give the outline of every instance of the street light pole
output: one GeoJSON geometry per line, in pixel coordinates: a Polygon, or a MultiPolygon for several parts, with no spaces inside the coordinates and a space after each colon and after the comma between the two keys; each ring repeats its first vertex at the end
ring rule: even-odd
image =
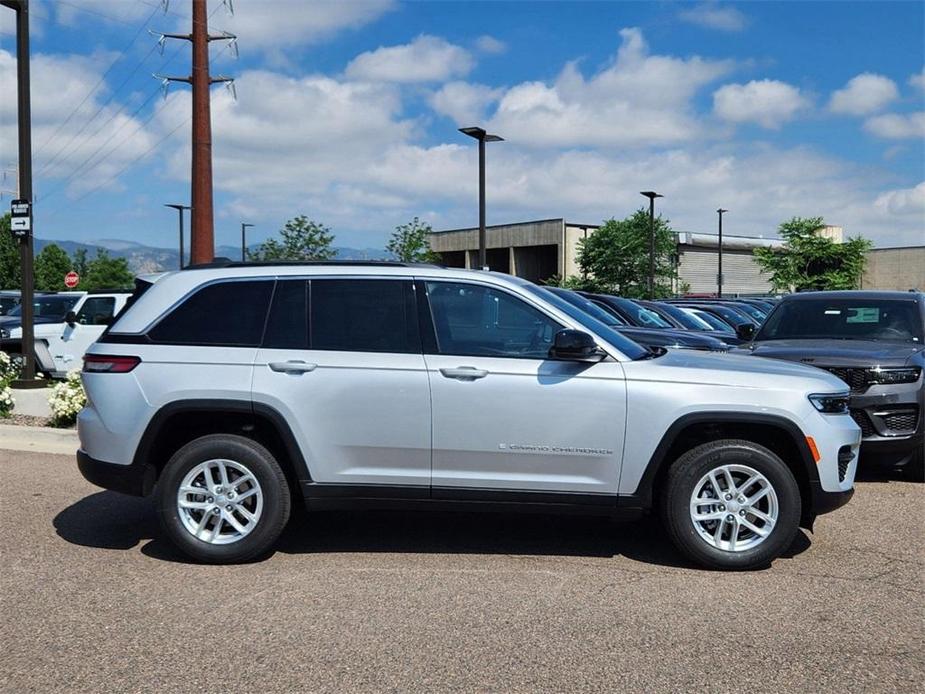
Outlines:
{"type": "Polygon", "coordinates": [[[653,191],[644,191],[640,193],[649,199],[649,212],[650,226],[649,249],[649,267],[647,287],[647,295],[650,300],[654,299],[655,287],[655,221],[654,210],[655,198],[665,197],[653,191]]]}
{"type": "Polygon", "coordinates": [[[184,266],[183,264],[184,258],[184,226],[183,211],[193,209],[189,206],[178,204],[165,204],[165,206],[176,209],[179,215],[179,269],[182,270],[184,266]]]}
{"type": "Polygon", "coordinates": [[[245,263],[246,257],[246,228],[255,226],[254,224],[241,222],[241,261],[245,263]]]}
{"type": "Polygon", "coordinates": [[[723,283],[724,283],[722,262],[723,260],[723,214],[729,211],[725,209],[720,208],[717,209],[718,217],[718,263],[717,286],[717,294],[718,298],[722,298],[723,294],[723,283]]]}
{"type": "Polygon", "coordinates": [[[477,127],[459,128],[462,133],[478,140],[479,146],[479,269],[487,269],[486,215],[485,192],[485,143],[503,141],[502,137],[487,133],[483,128],[477,127]]]}

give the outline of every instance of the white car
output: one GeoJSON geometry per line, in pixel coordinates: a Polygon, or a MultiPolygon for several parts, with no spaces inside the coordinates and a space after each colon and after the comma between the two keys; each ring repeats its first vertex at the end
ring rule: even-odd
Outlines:
{"type": "MultiPolygon", "coordinates": [[[[38,370],[52,377],[63,378],[68,372],[81,367],[84,353],[100,337],[132,295],[125,292],[94,292],[67,292],[37,296],[35,300],[36,316],[34,327],[35,351],[38,370]]],[[[6,317],[7,324],[0,328],[0,338],[5,352],[21,353],[22,330],[19,308],[6,317]]]]}
{"type": "Polygon", "coordinates": [[[694,561],[713,567],[746,568],[767,565],[789,547],[800,525],[811,527],[816,515],[844,505],[852,495],[860,430],[848,414],[846,384],[824,371],[779,361],[659,348],[645,349],[545,289],[508,275],[395,263],[257,265],[218,263],[152,277],[138,283],[138,297],[85,356],[83,379],[89,402],[78,418],[80,471],[93,484],[131,494],[153,495],[164,533],[187,555],[206,562],[243,562],[268,552],[288,521],[291,498],[302,498],[310,510],[337,507],[385,507],[582,512],[634,519],[655,510],[679,549],[694,561]]]}

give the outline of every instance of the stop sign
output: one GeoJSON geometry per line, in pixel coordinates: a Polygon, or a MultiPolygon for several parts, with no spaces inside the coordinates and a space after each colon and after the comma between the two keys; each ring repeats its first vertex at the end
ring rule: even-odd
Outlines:
{"type": "Polygon", "coordinates": [[[80,278],[77,272],[71,271],[65,275],[64,279],[64,283],[67,288],[72,289],[76,287],[79,284],[80,278]]]}

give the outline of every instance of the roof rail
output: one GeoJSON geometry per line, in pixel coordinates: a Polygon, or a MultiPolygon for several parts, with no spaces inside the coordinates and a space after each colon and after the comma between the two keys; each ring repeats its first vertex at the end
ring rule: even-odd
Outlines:
{"type": "Polygon", "coordinates": [[[216,258],[213,262],[187,265],[183,270],[191,270],[281,266],[285,267],[302,266],[374,266],[397,267],[425,267],[440,268],[445,266],[431,263],[421,263],[384,260],[316,260],[294,261],[289,260],[267,261],[235,261],[225,258],[216,258]]]}

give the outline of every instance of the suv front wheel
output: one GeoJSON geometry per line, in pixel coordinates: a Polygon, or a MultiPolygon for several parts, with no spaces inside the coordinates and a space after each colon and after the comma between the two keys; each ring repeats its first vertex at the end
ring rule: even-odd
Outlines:
{"type": "Polygon", "coordinates": [[[184,553],[195,559],[209,563],[233,563],[251,560],[270,550],[284,528],[290,513],[290,495],[285,475],[270,452],[260,444],[244,437],[223,434],[205,436],[188,443],[175,453],[165,467],[157,486],[156,496],[158,517],[165,532],[184,553]]]}
{"type": "Polygon", "coordinates": [[[790,469],[776,454],[759,445],[745,440],[721,440],[700,445],[686,452],[669,469],[662,499],[663,519],[673,542],[686,556],[698,563],[712,568],[733,569],[748,569],[767,566],[790,546],[797,532],[801,511],[801,499],[798,485],[790,469]]]}

